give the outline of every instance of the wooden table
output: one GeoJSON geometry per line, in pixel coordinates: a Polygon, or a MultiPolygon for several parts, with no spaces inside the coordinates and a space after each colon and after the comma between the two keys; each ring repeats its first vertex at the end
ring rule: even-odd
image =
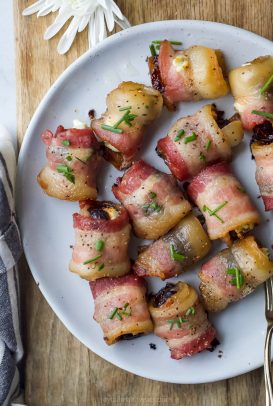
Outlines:
{"type": "MultiPolygon", "coordinates": [[[[206,406],[239,406],[263,405],[265,401],[263,375],[262,368],[239,377],[215,383],[198,385],[179,385],[155,382],[125,372],[103,360],[91,352],[69,333],[53,312],[41,294],[23,260],[21,265],[23,331],[26,357],[24,366],[25,384],[25,396],[27,404],[31,406],[121,405],[148,406],[161,405],[206,406]]],[[[18,136],[21,141],[34,111],[47,90],[66,67],[87,49],[86,33],[80,34],[70,52],[64,56],[59,56],[55,51],[60,35],[48,42],[42,40],[43,32],[55,16],[51,15],[37,20],[36,16],[22,17],[21,11],[35,0],[16,0],[14,4],[16,31],[17,73],[17,106],[18,136]]],[[[198,19],[216,21],[230,24],[250,30],[272,40],[273,0],[206,0],[202,1],[192,0],[118,0],[118,4],[133,25],[151,21],[171,19],[198,19]]]]}

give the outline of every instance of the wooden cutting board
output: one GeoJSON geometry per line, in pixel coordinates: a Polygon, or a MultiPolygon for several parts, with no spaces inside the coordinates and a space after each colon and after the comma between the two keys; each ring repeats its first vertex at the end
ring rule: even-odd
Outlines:
{"type": "MultiPolygon", "coordinates": [[[[24,374],[26,403],[30,406],[73,406],[84,405],[97,406],[101,405],[130,406],[180,405],[187,406],[252,406],[261,406],[265,404],[263,373],[261,369],[236,378],[216,383],[197,385],[180,385],[161,383],[138,377],[120,370],[92,353],[70,334],[54,314],[36,286],[24,260],[20,264],[21,279],[23,332],[25,349],[24,374]]],[[[86,32],[80,34],[69,53],[64,56],[57,55],[56,48],[60,35],[50,41],[42,41],[43,33],[48,25],[53,21],[54,15],[42,17],[37,20],[36,16],[22,17],[22,10],[35,0],[16,0],[14,4],[16,38],[17,76],[17,104],[18,138],[21,141],[34,111],[45,93],[65,68],[87,49],[87,39],[86,32]]],[[[192,0],[119,0],[118,4],[133,25],[151,21],[171,19],[198,19],[222,22],[248,29],[272,40],[273,0],[206,0],[202,1],[192,0]]]]}

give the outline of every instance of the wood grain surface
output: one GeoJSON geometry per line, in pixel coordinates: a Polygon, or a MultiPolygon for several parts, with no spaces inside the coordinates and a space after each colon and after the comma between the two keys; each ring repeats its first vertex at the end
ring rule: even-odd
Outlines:
{"type": "MultiPolygon", "coordinates": [[[[20,265],[22,288],[22,313],[25,350],[24,374],[25,384],[25,401],[30,406],[84,406],[116,405],[153,406],[157,405],[210,406],[260,406],[265,403],[263,373],[262,368],[242,376],[228,380],[210,384],[192,385],[180,385],[161,383],[138,377],[117,368],[92,353],[70,334],[54,314],[37,287],[23,259],[20,265]]],[[[16,0],[14,6],[16,37],[17,74],[17,105],[18,139],[21,141],[36,107],[50,86],[68,65],[87,49],[87,41],[86,32],[79,35],[74,45],[66,56],[58,56],[56,49],[60,35],[50,41],[42,41],[43,33],[55,16],[51,15],[37,19],[36,16],[22,17],[22,10],[35,0],[16,0]]],[[[171,19],[198,19],[222,22],[248,29],[272,40],[273,1],[267,0],[207,0],[201,1],[179,0],[117,0],[118,4],[133,25],[151,21],[171,19]]]]}

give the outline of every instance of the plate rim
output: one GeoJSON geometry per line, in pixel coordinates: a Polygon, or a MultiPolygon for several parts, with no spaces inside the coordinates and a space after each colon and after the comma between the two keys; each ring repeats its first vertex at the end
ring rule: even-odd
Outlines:
{"type": "MultiPolygon", "coordinates": [[[[38,105],[28,125],[19,151],[16,178],[16,209],[18,209],[20,197],[20,184],[22,187],[22,180],[20,176],[20,170],[27,153],[29,143],[34,135],[33,130],[38,123],[43,113],[43,109],[58,88],[66,81],[67,77],[90,58],[107,48],[109,44],[118,40],[118,38],[127,37],[143,30],[152,30],[153,27],[163,27],[172,24],[177,26],[184,25],[183,28],[199,24],[205,28],[208,25],[223,30],[227,33],[231,31],[247,35],[252,38],[261,43],[271,47],[273,53],[273,42],[270,40],[248,30],[231,25],[222,23],[205,20],[163,20],[136,25],[127,29],[111,35],[93,48],[88,50],[69,65],[60,75],[47,91],[38,105]]],[[[163,382],[179,384],[199,384],[219,381],[232,378],[254,370],[262,366],[264,362],[253,362],[251,367],[247,366],[237,369],[235,374],[226,374],[220,369],[209,378],[190,380],[185,379],[181,380],[175,378],[171,381],[167,381],[163,379],[155,372],[152,377],[146,374],[144,369],[143,373],[137,372],[127,364],[122,361],[118,364],[106,358],[105,354],[92,348],[91,349],[79,332],[72,326],[67,318],[63,313],[60,305],[54,302],[54,299],[50,297],[50,293],[38,280],[39,271],[37,272],[35,265],[32,263],[28,249],[25,245],[23,228],[21,234],[25,257],[32,275],[38,287],[52,310],[68,331],[77,339],[90,350],[103,359],[115,366],[133,374],[152,380],[163,382]]],[[[20,208],[17,213],[20,224],[20,208]]]]}

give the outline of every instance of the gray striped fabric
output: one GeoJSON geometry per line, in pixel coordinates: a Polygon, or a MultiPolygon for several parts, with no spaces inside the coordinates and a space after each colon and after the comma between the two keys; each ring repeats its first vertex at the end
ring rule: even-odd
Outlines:
{"type": "Polygon", "coordinates": [[[20,388],[19,381],[18,364],[22,357],[22,347],[20,331],[19,314],[19,299],[18,278],[16,264],[22,252],[20,237],[15,218],[14,207],[14,190],[15,168],[16,163],[14,150],[7,132],[0,125],[0,406],[14,405],[20,401],[20,388]]]}

